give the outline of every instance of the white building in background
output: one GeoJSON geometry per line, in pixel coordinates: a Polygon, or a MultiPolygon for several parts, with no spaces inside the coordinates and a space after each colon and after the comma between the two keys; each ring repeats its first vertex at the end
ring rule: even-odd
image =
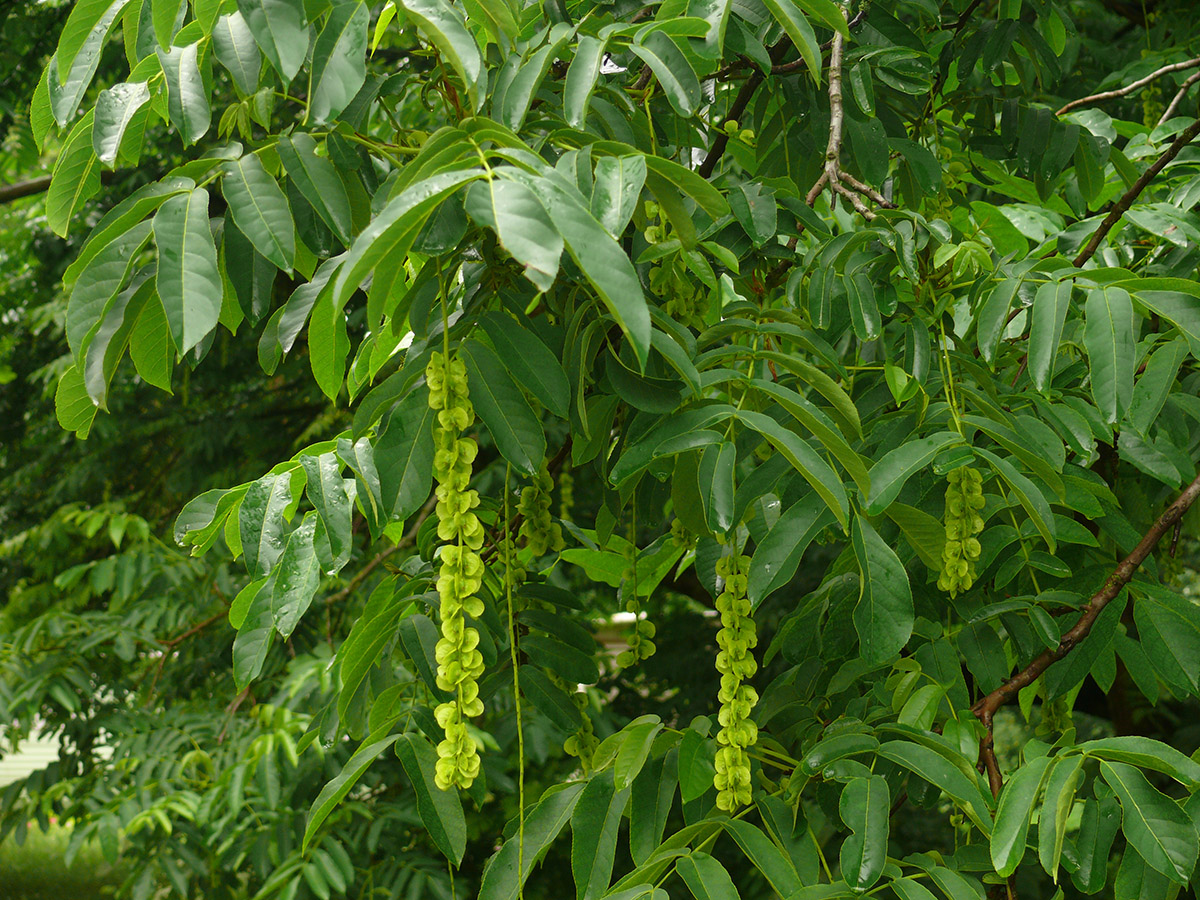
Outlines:
{"type": "Polygon", "coordinates": [[[7,753],[0,757],[0,788],[45,767],[58,758],[59,744],[56,739],[30,738],[21,742],[21,750],[16,753],[7,753]]]}

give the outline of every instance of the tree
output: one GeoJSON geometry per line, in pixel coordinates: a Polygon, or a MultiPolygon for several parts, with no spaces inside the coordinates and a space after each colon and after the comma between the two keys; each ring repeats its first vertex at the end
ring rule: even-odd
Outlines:
{"type": "Polygon", "coordinates": [[[661,4],[418,0],[79,0],[34,93],[27,126],[39,148],[58,148],[44,204],[47,226],[67,236],[110,171],[141,170],[145,184],[108,207],[64,271],[66,357],[54,400],[61,426],[86,439],[117,392],[207,382],[215,410],[231,379],[269,410],[282,384],[306,400],[319,388],[330,411],[301,431],[258,429],[234,473],[209,466],[170,531],[189,556],[154,540],[156,522],[122,507],[49,510],[8,545],[13,553],[67,539],[72,567],[29,558],[5,668],[3,703],[26,730],[43,718],[70,740],[64,764],[4,798],[7,825],[65,809],[115,854],[123,837],[147,861],[127,890],[148,897],[161,881],[181,896],[438,895],[831,898],[888,890],[903,900],[1075,892],[1165,898],[1196,888],[1200,787],[1195,734],[1170,732],[1171,710],[1196,711],[1200,616],[1173,559],[1199,490],[1195,359],[1200,358],[1194,26],[1185,3],[1132,12],[1100,1],[980,3],[669,0],[661,4]],[[615,655],[593,635],[599,618],[626,623],[615,655]],[[129,74],[94,81],[122,44],[129,74]],[[147,139],[174,145],[146,161],[147,139]]]}

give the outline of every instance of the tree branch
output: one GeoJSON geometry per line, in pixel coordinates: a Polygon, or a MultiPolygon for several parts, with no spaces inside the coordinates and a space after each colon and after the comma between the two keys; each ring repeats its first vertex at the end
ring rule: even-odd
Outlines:
{"type": "Polygon", "coordinates": [[[433,511],[436,505],[436,496],[431,496],[418,513],[412,524],[396,544],[381,551],[358,572],[354,575],[346,586],[325,599],[325,605],[330,606],[344,600],[359,587],[362,583],[375,569],[396,552],[411,545],[415,541],[418,531],[425,520],[433,511]]]}
{"type": "Polygon", "coordinates": [[[1052,664],[1063,658],[1087,637],[1100,613],[1119,594],[1165,534],[1175,526],[1190,507],[1200,496],[1200,473],[1194,480],[1158,518],[1131,553],[1123,559],[1085,606],[1074,626],[1063,634],[1057,647],[1042,652],[1032,662],[1002,685],[985,696],[972,707],[972,711],[985,728],[986,733],[981,742],[981,760],[987,770],[993,793],[999,794],[1000,776],[994,753],[992,728],[994,715],[999,708],[1012,700],[1019,691],[1036,681],[1052,664]]]}
{"type": "Polygon", "coordinates": [[[1170,119],[1177,111],[1185,98],[1191,86],[1200,80],[1200,72],[1195,72],[1183,82],[1175,96],[1165,110],[1157,124],[1159,127],[1170,119]]]}
{"type": "Polygon", "coordinates": [[[1103,239],[1157,174],[1187,145],[1193,141],[1200,132],[1200,119],[1179,134],[1168,148],[1142,175],[1112,208],[1088,243],[1072,263],[1079,268],[1095,253],[1103,239]]]}
{"type": "Polygon", "coordinates": [[[1074,109],[1099,101],[1121,97],[1133,92],[1163,76],[1175,72],[1195,68],[1200,65],[1200,57],[1164,66],[1146,76],[1120,88],[1091,95],[1069,102],[1057,111],[1055,115],[1060,116],[1074,109]]]}
{"type": "Polygon", "coordinates": [[[0,185],[0,204],[8,203],[44,192],[49,188],[51,176],[43,176],[26,181],[7,185],[0,185]]]}

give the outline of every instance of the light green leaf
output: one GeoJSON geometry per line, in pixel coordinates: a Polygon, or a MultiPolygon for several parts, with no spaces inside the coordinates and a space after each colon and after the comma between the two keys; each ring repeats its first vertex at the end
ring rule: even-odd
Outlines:
{"type": "Polygon", "coordinates": [[[252,577],[268,575],[283,551],[285,544],[283,536],[283,514],[291,502],[291,482],[292,472],[266,475],[249,486],[239,510],[239,525],[242,538],[245,566],[252,577]]]}
{"type": "Polygon", "coordinates": [[[342,478],[341,465],[334,450],[317,455],[302,454],[300,461],[306,475],[306,494],[322,522],[331,557],[322,561],[330,575],[342,568],[348,560],[353,547],[351,496],[354,481],[342,478]]]}
{"type": "Polygon", "coordinates": [[[557,274],[564,243],[538,198],[525,183],[500,178],[473,183],[466,192],[465,205],[467,213],[478,222],[492,229],[503,248],[518,262],[524,266],[525,276],[540,291],[549,291],[557,274]]]}
{"type": "Polygon", "coordinates": [[[324,786],[309,811],[302,843],[302,850],[306,851],[318,829],[333,810],[345,797],[362,776],[373,761],[401,737],[398,733],[384,737],[370,735],[344,765],[340,773],[324,786]]]}
{"type": "Polygon", "coordinates": [[[790,859],[772,843],[768,837],[759,829],[746,821],[737,819],[727,819],[722,824],[726,831],[734,840],[753,865],[758,869],[776,893],[782,897],[790,897],[802,887],[799,876],[790,859]]]}
{"type": "Polygon", "coordinates": [[[571,865],[576,887],[577,900],[590,900],[604,896],[608,889],[615,859],[621,820],[630,795],[630,787],[615,790],[611,773],[602,773],[592,777],[586,784],[571,816],[572,841],[571,854],[571,865]]]}
{"type": "Polygon", "coordinates": [[[255,40],[286,85],[291,82],[305,61],[309,44],[309,29],[303,0],[237,0],[237,6],[255,40]]]}
{"type": "Polygon", "coordinates": [[[462,344],[461,353],[467,368],[470,398],[479,416],[487,426],[500,452],[521,472],[531,475],[537,472],[545,455],[546,441],[540,422],[494,350],[476,341],[470,340],[462,344]]]}
{"type": "Polygon", "coordinates": [[[175,355],[169,324],[161,299],[157,295],[150,298],[135,322],[130,338],[130,357],[139,376],[149,384],[171,394],[171,376],[175,355]]]}
{"type": "Polygon", "coordinates": [[[149,240],[151,229],[149,221],[136,224],[94,256],[80,273],[69,296],[64,329],[68,344],[77,362],[81,364],[87,351],[88,339],[107,308],[123,287],[138,259],[139,253],[149,240]]]}
{"type": "Polygon", "coordinates": [[[194,43],[184,47],[171,47],[169,51],[157,50],[167,88],[169,117],[186,146],[193,144],[206,134],[211,124],[211,108],[209,102],[209,91],[201,74],[198,55],[199,43],[194,43]]]}
{"type": "Polygon", "coordinates": [[[893,740],[880,745],[876,754],[909,770],[931,784],[941,789],[959,805],[971,820],[986,836],[990,836],[992,829],[991,817],[987,802],[977,780],[972,780],[957,766],[936,750],[919,743],[903,740],[893,740]]]}
{"type": "Polygon", "coordinates": [[[265,589],[264,583],[264,589],[258,590],[250,601],[235,638],[233,646],[233,672],[236,686],[241,690],[260,675],[272,644],[275,630],[271,592],[265,589]]]}
{"type": "Polygon", "coordinates": [[[1200,763],[1185,755],[1174,747],[1152,738],[1135,735],[1125,735],[1094,740],[1079,744],[1076,748],[1089,757],[1120,762],[1166,774],[1193,791],[1200,787],[1200,763]]]}
{"type": "MultiPolygon", "coordinates": [[[[810,24],[804,15],[792,0],[763,0],[764,4],[784,30],[801,56],[815,81],[820,84],[822,67],[820,47],[810,24]]],[[[843,30],[845,27],[845,18],[839,13],[843,30]]]]}
{"type": "Polygon", "coordinates": [[[852,527],[852,542],[861,573],[860,596],[852,616],[860,638],[860,653],[867,662],[882,663],[890,659],[904,647],[911,635],[914,619],[912,596],[907,574],[898,557],[862,515],[855,517],[852,527]]]}
{"type": "Polygon", "coordinates": [[[661,842],[679,783],[678,778],[679,751],[672,749],[659,759],[649,761],[634,780],[630,797],[629,849],[635,864],[643,863],[661,842]]]}
{"type": "Polygon", "coordinates": [[[222,189],[237,227],[250,241],[258,252],[280,269],[291,274],[296,254],[293,219],[286,198],[273,177],[269,174],[255,155],[247,155],[223,165],[222,189]]]}
{"type": "Polygon", "coordinates": [[[695,71],[688,59],[671,38],[661,31],[655,31],[645,36],[641,43],[633,43],[629,48],[649,66],[675,111],[681,116],[689,118],[694,114],[701,101],[700,83],[695,71]]]}
{"type": "Polygon", "coordinates": [[[1119,762],[1101,761],[1100,774],[1118,796],[1122,810],[1122,829],[1127,839],[1149,866],[1181,885],[1186,885],[1197,862],[1198,848],[1197,832],[1190,818],[1175,801],[1154,788],[1139,769],[1119,762]]]}
{"type": "Polygon", "coordinates": [[[215,327],[219,319],[223,287],[217,263],[217,255],[208,217],[209,195],[202,187],[175,195],[164,202],[153,219],[153,233],[159,256],[156,278],[156,287],[168,320],[172,340],[182,355],[195,346],[215,327]]]}
{"type": "Polygon", "coordinates": [[[80,0],[72,8],[60,36],[52,65],[56,63],[59,76],[65,78],[75,65],[77,55],[87,51],[87,47],[95,42],[99,34],[101,45],[108,30],[127,4],[129,0],[80,0]]]}
{"type": "Polygon", "coordinates": [[[646,178],[646,157],[639,154],[619,157],[602,157],[596,162],[594,176],[595,180],[591,200],[591,214],[616,238],[622,234],[632,218],[646,178]]]}
{"type": "Polygon", "coordinates": [[[319,125],[334,119],[346,108],[365,83],[367,35],[370,13],[365,1],[335,3],[315,43],[310,76],[306,122],[319,125]]]}
{"type": "Polygon", "coordinates": [[[1047,756],[1035,758],[1019,768],[1007,781],[1000,795],[993,832],[990,841],[990,855],[997,872],[1006,878],[1014,873],[1020,864],[1025,853],[1031,813],[1052,758],[1047,756]]]}
{"type": "Polygon", "coordinates": [[[585,126],[588,109],[606,50],[606,39],[583,35],[579,40],[577,48],[568,70],[563,93],[564,114],[569,126],[581,131],[585,126]]]}
{"type": "Polygon", "coordinates": [[[1057,884],[1059,862],[1061,858],[1069,818],[1075,795],[1083,776],[1083,756],[1058,757],[1046,780],[1045,793],[1038,823],[1038,848],[1039,860],[1043,868],[1057,884]]]}
{"type": "Polygon", "coordinates": [[[212,44],[215,57],[230,74],[237,88],[245,95],[252,95],[257,91],[261,69],[262,58],[253,34],[241,12],[236,10],[219,18],[214,25],[212,32],[212,44]]]}
{"type": "Polygon", "coordinates": [[[1134,342],[1132,302],[1129,293],[1119,287],[1089,290],[1085,306],[1085,322],[1084,341],[1090,363],[1092,395],[1101,414],[1109,424],[1116,424],[1124,414],[1133,397],[1134,375],[1136,352],[1134,342]]]}
{"type": "Polygon", "coordinates": [[[66,430],[75,432],[80,439],[86,439],[96,414],[97,407],[88,394],[82,373],[72,364],[63,374],[58,383],[55,394],[55,407],[56,417],[60,425],[66,430]]]}
{"type": "Polygon", "coordinates": [[[481,87],[486,87],[483,72],[483,61],[474,38],[468,29],[462,13],[445,0],[401,0],[406,13],[456,71],[466,87],[472,110],[476,111],[480,108],[483,98],[481,87]]]}
{"type": "Polygon", "coordinates": [[[100,163],[111,168],[115,166],[122,140],[131,122],[150,100],[150,92],[145,82],[119,83],[101,92],[96,103],[92,138],[93,148],[100,163]]]}
{"type": "Polygon", "coordinates": [[[305,132],[296,132],[289,136],[281,136],[276,147],[289,179],[344,244],[350,244],[352,224],[350,203],[345,184],[339,176],[333,164],[327,157],[316,155],[316,142],[305,132]]]}
{"type": "Polygon", "coordinates": [[[289,535],[284,549],[273,569],[263,593],[270,593],[275,627],[285,639],[290,636],[307,610],[320,583],[320,569],[314,542],[314,532],[318,520],[315,512],[306,514],[301,524],[289,535]]]}
{"type": "Polygon", "coordinates": [[[1056,536],[1054,520],[1050,507],[1043,494],[1030,480],[1020,473],[1006,460],[986,450],[976,447],[975,453],[987,461],[1005,482],[1009,490],[1013,492],[1046,542],[1051,552],[1056,551],[1056,536]]]}
{"type": "Polygon", "coordinates": [[[418,810],[427,833],[441,852],[456,866],[461,863],[465,851],[467,836],[465,819],[458,791],[444,791],[437,788],[433,777],[438,756],[434,748],[426,737],[412,733],[399,736],[395,746],[395,751],[403,766],[416,794],[418,810]]]}
{"type": "Polygon", "coordinates": [[[994,364],[1000,341],[1008,321],[1008,316],[1022,279],[1014,277],[1005,280],[994,286],[978,310],[976,322],[976,332],[978,348],[982,357],[990,366],[994,364]]]}
{"type": "Polygon", "coordinates": [[[643,716],[626,726],[622,731],[623,736],[616,757],[614,768],[614,785],[618,791],[630,786],[641,770],[649,756],[654,740],[663,728],[658,716],[643,716]]]}
{"type": "MultiPolygon", "coordinates": [[[[516,68],[510,79],[499,78],[492,105],[493,115],[497,120],[514,132],[521,130],[535,93],[545,77],[550,65],[566,43],[568,35],[559,27],[551,32],[551,41],[537,50],[516,68]]],[[[515,56],[508,65],[516,65],[515,56]]]]}
{"type": "Polygon", "coordinates": [[[73,129],[63,144],[55,163],[46,197],[46,213],[47,223],[53,232],[61,237],[66,237],[72,217],[84,202],[93,196],[100,188],[99,163],[93,147],[93,132],[94,110],[89,110],[73,129]]]}

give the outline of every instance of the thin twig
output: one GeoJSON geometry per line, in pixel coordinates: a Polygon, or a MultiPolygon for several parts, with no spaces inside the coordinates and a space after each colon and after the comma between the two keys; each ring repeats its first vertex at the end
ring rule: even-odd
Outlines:
{"type": "Polygon", "coordinates": [[[1146,76],[1120,88],[1091,95],[1069,102],[1057,111],[1055,115],[1060,116],[1076,108],[1100,101],[1125,96],[1170,73],[1194,68],[1200,65],[1200,57],[1164,66],[1146,76]]]}
{"type": "Polygon", "coordinates": [[[381,551],[355,575],[345,587],[326,598],[325,603],[330,606],[345,599],[369,576],[371,572],[396,552],[409,546],[414,542],[421,526],[436,507],[436,496],[431,496],[418,513],[412,524],[396,544],[381,551]]]}
{"type": "Polygon", "coordinates": [[[1157,123],[1160,126],[1170,119],[1177,111],[1185,98],[1190,88],[1198,81],[1200,81],[1200,72],[1194,73],[1185,80],[1157,123]]]}
{"type": "Polygon", "coordinates": [[[1040,654],[1021,671],[977,702],[971,710],[984,726],[986,734],[981,740],[980,757],[987,770],[993,793],[999,794],[1000,774],[995,759],[993,736],[993,719],[997,710],[1018,695],[1019,691],[1036,681],[1052,664],[1063,658],[1087,637],[1103,609],[1118,596],[1167,531],[1173,528],[1200,495],[1200,474],[1193,481],[1157,519],[1134,549],[1116,567],[1099,590],[1088,601],[1075,625],[1063,634],[1057,646],[1040,654]]]}
{"type": "Polygon", "coordinates": [[[1088,243],[1072,263],[1079,268],[1095,253],[1103,239],[1157,174],[1186,146],[1200,134],[1200,119],[1179,134],[1170,146],[1138,179],[1112,208],[1088,243]]]}

